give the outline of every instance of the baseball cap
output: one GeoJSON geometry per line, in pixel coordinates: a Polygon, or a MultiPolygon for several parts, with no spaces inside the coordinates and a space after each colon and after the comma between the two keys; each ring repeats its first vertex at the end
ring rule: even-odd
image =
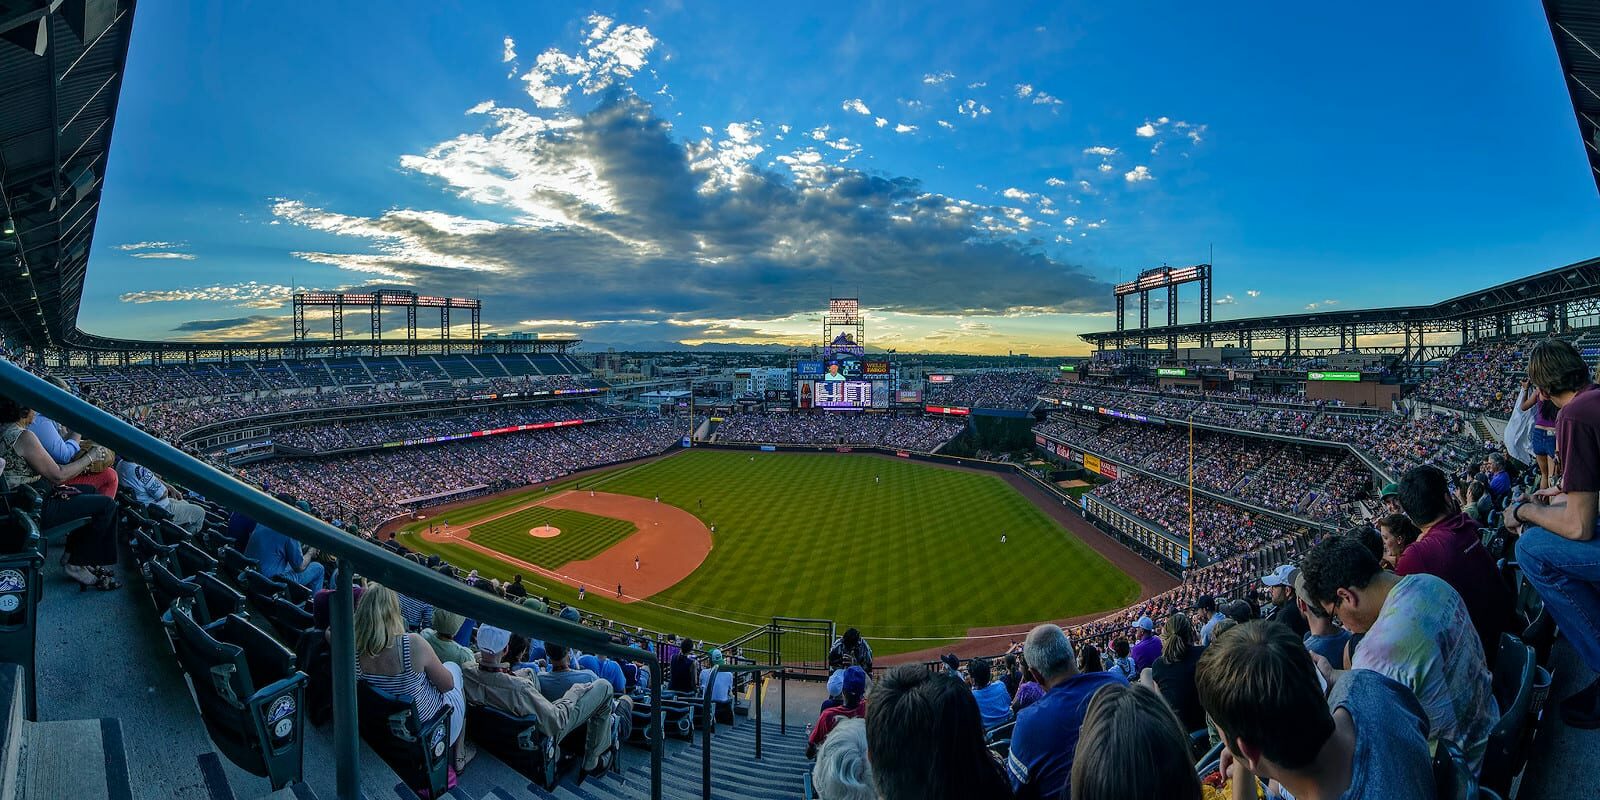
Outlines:
{"type": "Polygon", "coordinates": [[[1216,610],[1216,602],[1214,596],[1209,594],[1205,594],[1197,597],[1197,607],[1204,610],[1216,610]]]}
{"type": "Polygon", "coordinates": [[[1400,487],[1398,483],[1389,483],[1381,490],[1380,499],[1396,496],[1400,493],[1400,487]]]}
{"type": "Polygon", "coordinates": [[[724,657],[720,649],[716,648],[712,648],[708,653],[709,659],[712,664],[721,665],[724,663],[724,657]]]}
{"type": "Polygon", "coordinates": [[[851,666],[844,671],[841,688],[843,692],[855,695],[862,695],[865,691],[867,677],[865,672],[860,666],[851,666]]]}
{"type": "Polygon", "coordinates": [[[580,621],[581,617],[577,608],[573,606],[567,606],[560,611],[559,617],[564,620],[575,622],[580,621]]]}
{"type": "Polygon", "coordinates": [[[477,647],[480,652],[495,654],[507,649],[510,639],[510,632],[503,629],[487,625],[480,625],[477,631],[477,647]]]}
{"type": "Polygon", "coordinates": [[[1148,631],[1154,631],[1155,627],[1153,620],[1147,616],[1141,616],[1135,624],[1135,627],[1148,631]]]}
{"type": "Polygon", "coordinates": [[[1292,576],[1295,570],[1293,566],[1288,564],[1284,564],[1276,568],[1272,573],[1262,576],[1262,583],[1266,586],[1292,586],[1292,576]]]}

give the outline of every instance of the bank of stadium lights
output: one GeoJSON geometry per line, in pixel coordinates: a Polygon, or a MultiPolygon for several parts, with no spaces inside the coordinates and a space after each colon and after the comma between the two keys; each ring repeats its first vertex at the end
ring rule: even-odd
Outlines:
{"type": "Polygon", "coordinates": [[[14,218],[9,215],[5,218],[3,228],[0,228],[0,233],[6,236],[15,236],[17,229],[14,218]]]}

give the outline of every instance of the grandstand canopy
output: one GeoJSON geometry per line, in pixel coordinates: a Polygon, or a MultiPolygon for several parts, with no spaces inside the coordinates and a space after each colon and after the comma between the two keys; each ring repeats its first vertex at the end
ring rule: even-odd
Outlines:
{"type": "Polygon", "coordinates": [[[135,0],[10,0],[0,3],[0,220],[11,233],[0,234],[0,326],[15,342],[49,350],[70,343],[78,334],[77,315],[98,209],[127,52],[135,0]]]}
{"type": "Polygon", "coordinates": [[[1600,258],[1594,258],[1427,305],[1267,316],[1133,330],[1086,333],[1080,338],[1099,347],[1115,347],[1118,341],[1136,343],[1144,336],[1152,340],[1174,337],[1180,342],[1196,342],[1245,336],[1249,339],[1281,339],[1290,335],[1313,337],[1339,337],[1345,334],[1380,335],[1421,331],[1430,333],[1464,331],[1474,323],[1488,320],[1547,319],[1553,322],[1565,316],[1591,315],[1600,309],[1600,258]]]}
{"type": "Polygon", "coordinates": [[[1585,150],[1592,177],[1600,189],[1600,6],[1591,0],[1545,0],[1544,4],[1566,86],[1572,101],[1579,131],[1585,150]]]}

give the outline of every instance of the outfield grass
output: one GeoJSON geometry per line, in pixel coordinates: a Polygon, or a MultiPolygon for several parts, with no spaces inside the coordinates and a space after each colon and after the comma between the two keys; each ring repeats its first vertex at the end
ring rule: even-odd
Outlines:
{"type": "Polygon", "coordinates": [[[471,541],[547,569],[557,569],[572,561],[593,558],[636,531],[636,526],[631,522],[569,510],[533,507],[485,523],[472,525],[471,541]],[[547,525],[560,529],[561,534],[553,538],[536,538],[528,534],[531,528],[547,525]]]}
{"type": "MultiPolygon", "coordinates": [[[[880,654],[917,650],[962,636],[970,628],[1068,617],[1119,607],[1137,600],[1138,585],[998,477],[864,455],[771,453],[698,450],[584,481],[605,491],[662,499],[716,525],[713,548],[705,563],[687,579],[642,603],[622,605],[592,593],[583,606],[624,621],[716,641],[725,640],[776,615],[828,618],[864,630],[880,654]]],[[[428,545],[408,536],[407,546],[439,553],[457,566],[504,578],[514,571],[477,552],[449,545],[428,545]]],[[[527,500],[531,491],[443,515],[452,524],[480,518],[527,500]]],[[[545,593],[570,602],[576,590],[550,585],[545,593]]]]}

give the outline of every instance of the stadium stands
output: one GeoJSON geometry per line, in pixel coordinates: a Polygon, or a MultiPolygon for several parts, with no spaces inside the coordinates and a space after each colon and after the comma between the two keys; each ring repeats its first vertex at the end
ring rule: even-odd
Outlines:
{"type": "Polygon", "coordinates": [[[1048,383],[1047,378],[1036,371],[1018,370],[995,370],[980,372],[956,374],[953,383],[930,384],[925,401],[931,404],[970,408],[1009,409],[1028,409],[1035,405],[1037,395],[1048,383]]]}
{"type": "Polygon", "coordinates": [[[878,446],[920,452],[935,452],[943,444],[961,433],[966,424],[963,420],[937,416],[925,416],[919,413],[861,414],[830,413],[801,414],[785,413],[743,413],[725,418],[717,427],[713,442],[732,443],[827,446],[878,446]]]}

